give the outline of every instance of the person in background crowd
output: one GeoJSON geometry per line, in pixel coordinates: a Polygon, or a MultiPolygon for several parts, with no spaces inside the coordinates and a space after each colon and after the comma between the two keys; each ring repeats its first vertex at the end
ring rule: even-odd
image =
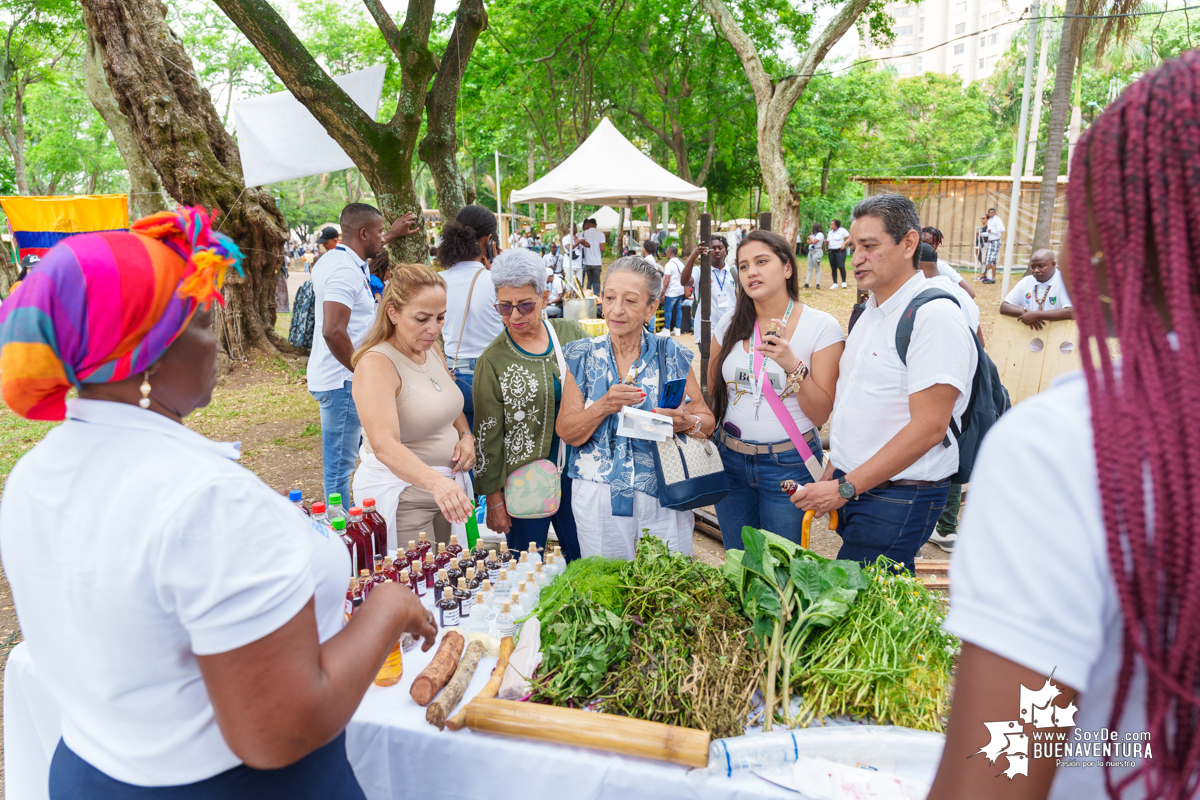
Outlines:
{"type": "Polygon", "coordinates": [[[742,229],[736,225],[732,232],[731,236],[733,244],[733,247],[735,251],[739,244],[743,235],[742,229]]]}
{"type": "Polygon", "coordinates": [[[333,250],[338,246],[340,236],[338,230],[332,226],[328,226],[323,229],[318,237],[315,250],[313,263],[320,259],[324,254],[333,250]]]}
{"type": "Polygon", "coordinates": [[[554,273],[562,275],[563,270],[562,261],[559,255],[559,250],[557,242],[551,242],[549,246],[549,251],[542,257],[544,265],[554,273]]]}
{"type": "Polygon", "coordinates": [[[981,282],[994,285],[995,279],[996,264],[998,259],[1002,235],[1006,230],[1004,225],[998,216],[995,208],[989,208],[986,217],[986,244],[984,250],[984,259],[985,276],[981,282]]]}
{"type": "Polygon", "coordinates": [[[211,441],[181,424],[183,418],[208,404],[217,381],[218,341],[212,329],[211,301],[218,298],[227,269],[238,268],[241,255],[231,240],[212,231],[204,209],[182,207],[134,222],[129,230],[77,235],[58,243],[0,312],[1,390],[8,407],[26,419],[61,421],[12,469],[0,514],[0,551],[39,686],[62,713],[61,733],[42,794],[54,798],[245,800],[264,797],[364,799],[346,755],[344,730],[389,650],[406,630],[431,646],[438,629],[411,592],[395,584],[378,587],[343,628],[348,551],[237,461],[238,447],[211,441]],[[38,530],[66,555],[46,581],[47,541],[27,533],[38,530]],[[80,670],[79,653],[87,652],[88,668],[80,670]]]}
{"type": "Polygon", "coordinates": [[[375,497],[379,513],[389,522],[389,547],[401,548],[421,531],[433,530],[436,540],[448,544],[452,525],[465,523],[473,508],[473,491],[468,473],[476,459],[474,439],[463,412],[464,399],[436,345],[446,315],[447,299],[444,279],[425,264],[399,264],[389,282],[371,331],[354,355],[355,372],[354,399],[361,416],[365,433],[354,481],[354,498],[375,497]]]}
{"type": "Polygon", "coordinates": [[[974,229],[975,235],[975,255],[978,266],[977,270],[983,268],[985,251],[987,242],[987,216],[980,217],[980,226],[974,229]]]}
{"type": "Polygon", "coordinates": [[[510,474],[541,458],[557,465],[562,443],[554,429],[561,407],[562,383],[552,331],[562,349],[570,342],[588,337],[583,328],[574,320],[543,320],[549,298],[543,277],[544,267],[536,256],[517,250],[498,256],[491,272],[499,310],[506,328],[482,354],[474,383],[478,453],[476,476],[478,491],[487,495],[487,523],[490,530],[507,535],[509,549],[522,550],[532,541],[544,548],[551,521],[567,561],[580,557],[572,499],[572,479],[564,473],[560,477],[561,498],[557,513],[536,519],[510,517],[504,495],[510,474]]]}
{"type": "Polygon", "coordinates": [[[547,270],[545,290],[548,294],[545,310],[548,318],[562,318],[565,288],[561,279],[551,271],[547,270]]]}
{"type": "MultiPolygon", "coordinates": [[[[929,285],[938,287],[955,296],[959,303],[964,319],[974,335],[983,343],[983,335],[980,329],[980,313],[977,305],[966,293],[959,283],[954,282],[957,274],[950,278],[939,272],[941,264],[932,246],[923,242],[920,246],[921,256],[920,267],[929,285]]],[[[958,519],[962,500],[962,484],[951,482],[949,486],[947,502],[928,541],[944,551],[951,552],[957,540],[958,519]]]]}
{"type": "MultiPolygon", "coordinates": [[[[821,224],[817,223],[812,226],[812,232],[807,238],[808,247],[807,252],[807,271],[803,289],[810,289],[810,282],[815,275],[815,288],[820,290],[821,263],[825,238],[821,224]]],[[[800,255],[799,243],[797,249],[797,255],[800,255]]]]}
{"type": "Polygon", "coordinates": [[[922,242],[931,246],[935,254],[938,274],[950,279],[955,284],[973,300],[975,299],[975,293],[969,282],[965,281],[956,270],[938,256],[938,249],[943,240],[943,235],[938,229],[931,226],[927,226],[922,229],[922,242]]]}
{"type": "Polygon", "coordinates": [[[683,262],[678,256],[678,248],[674,245],[669,245],[666,251],[668,259],[664,267],[664,327],[660,334],[677,336],[681,335],[682,317],[682,309],[681,305],[685,294],[685,285],[682,281],[683,262]]]}
{"type": "Polygon", "coordinates": [[[438,255],[438,262],[447,269],[441,274],[446,284],[448,303],[444,328],[442,332],[447,363],[465,400],[464,411],[469,428],[473,425],[472,378],[478,356],[503,329],[503,323],[495,308],[495,293],[486,271],[495,255],[493,244],[497,226],[494,214],[482,206],[472,205],[463,208],[455,221],[444,228],[438,255]]]}
{"type": "Polygon", "coordinates": [[[871,297],[848,338],[842,358],[830,428],[831,448],[824,480],[801,487],[791,498],[799,508],[822,514],[838,508],[843,544],[838,557],[873,563],[882,554],[913,571],[915,554],[929,537],[946,501],[950,477],[959,470],[958,440],[949,433],[951,419],[959,426],[966,410],[978,359],[976,346],[961,310],[949,299],[931,300],[917,312],[905,364],[897,355],[895,331],[912,298],[928,288],[928,280],[919,270],[920,227],[914,202],[898,195],[880,194],[864,199],[854,210],[850,241],[855,248],[852,265],[859,288],[871,290],[871,297]]]}
{"type": "Polygon", "coordinates": [[[578,340],[564,347],[568,371],[555,432],[572,448],[567,473],[572,480],[572,498],[581,554],[631,559],[643,528],[664,540],[673,551],[692,553],[693,512],[667,509],[659,505],[651,442],[617,435],[618,417],[626,405],[672,417],[674,432],[706,437],[711,435],[714,427],[713,415],[704,402],[696,376],[690,370],[692,351],[673,339],[650,335],[644,326],[652,320],[662,294],[662,277],[654,264],[638,257],[624,257],[613,262],[607,272],[603,296],[608,335],[578,340]],[[686,401],[674,409],[656,409],[661,383],[687,377],[686,401]],[[665,348],[666,375],[659,375],[659,348],[665,348]],[[635,375],[633,384],[623,383],[629,374],[635,375]]]}
{"type": "Polygon", "coordinates": [[[1047,322],[1075,319],[1075,312],[1061,273],[1056,267],[1056,260],[1052,251],[1048,249],[1041,249],[1032,254],[1029,268],[1031,273],[1019,280],[1001,303],[1000,313],[1006,316],[1016,317],[1024,324],[1035,330],[1041,330],[1047,322]]]}
{"type": "Polygon", "coordinates": [[[35,254],[28,254],[20,258],[20,269],[17,279],[10,288],[10,294],[15,291],[21,283],[25,281],[30,271],[41,261],[41,257],[35,254]]]}
{"type": "MultiPolygon", "coordinates": [[[[715,336],[715,332],[723,317],[735,308],[737,300],[737,278],[727,266],[728,244],[723,235],[713,235],[710,240],[711,253],[710,280],[711,288],[710,301],[711,325],[710,336],[715,336]]],[[[707,249],[701,244],[690,255],[681,275],[681,280],[687,285],[694,285],[693,268],[696,261],[707,249]]],[[[698,299],[695,308],[701,307],[698,299]]]]}
{"type": "Polygon", "coordinates": [[[324,497],[337,493],[345,499],[350,499],[350,478],[355,464],[361,432],[358,413],[352,397],[353,352],[366,336],[375,318],[375,302],[370,290],[367,263],[389,242],[417,231],[416,215],[411,213],[401,217],[385,232],[383,215],[371,205],[351,202],[342,210],[340,220],[344,241],[325,253],[313,268],[315,333],[306,372],[308,389],[320,406],[324,497]]]}
{"type": "Polygon", "coordinates": [[[741,531],[745,525],[769,530],[799,543],[803,515],[779,486],[787,478],[803,484],[813,483],[793,432],[820,463],[824,455],[818,429],[831,415],[845,338],[834,316],[799,302],[799,266],[783,236],[767,231],[748,232],[737,251],[740,292],[734,312],[724,316],[714,332],[709,377],[715,418],[721,423],[715,435],[732,490],[715,505],[725,549],[743,549],[741,531]],[[782,401],[783,410],[790,418],[785,425],[764,394],[773,390],[782,401]],[[757,370],[753,361],[756,349],[765,358],[757,370]],[[773,325],[779,325],[782,335],[768,333],[773,325]]]}
{"type": "Polygon", "coordinates": [[[582,251],[583,239],[579,234],[576,224],[572,223],[570,233],[562,237],[562,256],[564,279],[569,289],[576,289],[576,283],[582,286],[583,275],[582,258],[582,251]]]}
{"type": "Polygon", "coordinates": [[[582,236],[582,260],[585,277],[585,285],[591,288],[594,295],[599,296],[600,292],[600,275],[606,239],[605,234],[598,229],[596,220],[592,217],[584,221],[582,236]]]}
{"type": "Polygon", "coordinates": [[[276,311],[279,313],[289,313],[288,271],[287,266],[287,259],[285,255],[282,261],[279,272],[277,277],[275,298],[276,302],[276,311]]]}
{"type": "Polygon", "coordinates": [[[840,271],[842,288],[847,288],[845,267],[846,251],[846,244],[851,235],[848,229],[843,228],[839,220],[835,219],[831,222],[829,232],[826,241],[828,248],[833,282],[831,288],[835,289],[839,288],[838,276],[840,271]]]}
{"type": "Polygon", "coordinates": [[[377,304],[381,301],[383,291],[386,283],[390,278],[390,257],[386,248],[381,248],[374,258],[369,261],[370,283],[372,294],[377,304]]]}
{"type": "Polygon", "coordinates": [[[642,253],[641,258],[649,262],[657,268],[661,274],[661,270],[658,266],[656,259],[658,251],[658,243],[653,239],[648,239],[642,242],[642,253]]]}
{"type": "Polygon", "coordinates": [[[1200,54],[1193,50],[1152,70],[1131,85],[1083,132],[1074,151],[1067,202],[1067,232],[1060,256],[1077,312],[1079,352],[1108,354],[1108,337],[1118,340],[1121,356],[1066,375],[1006,413],[983,441],[972,478],[972,493],[951,567],[954,599],[944,627],[962,640],[945,746],[929,800],[1001,796],[1028,800],[1119,797],[1195,798],[1200,766],[1197,750],[1197,647],[1200,643],[1194,500],[1200,492],[1194,461],[1200,426],[1198,317],[1192,288],[1200,284],[1200,259],[1188,236],[1164,234],[1164,227],[1200,231],[1200,206],[1195,202],[1200,155],[1194,89],[1200,82],[1200,54]],[[1040,755],[1036,746],[1024,757],[972,757],[987,740],[984,723],[1011,719],[1008,743],[1056,732],[1069,742],[1095,741],[1120,753],[1040,755]],[[1013,713],[1033,691],[1051,701],[1034,700],[1059,727],[1038,733],[1026,715],[1013,713]],[[1010,782],[1002,773],[1022,772],[1010,782]]]}
{"type": "Polygon", "coordinates": [[[527,230],[523,230],[518,239],[517,246],[521,249],[530,249],[531,245],[531,239],[527,230]]]}

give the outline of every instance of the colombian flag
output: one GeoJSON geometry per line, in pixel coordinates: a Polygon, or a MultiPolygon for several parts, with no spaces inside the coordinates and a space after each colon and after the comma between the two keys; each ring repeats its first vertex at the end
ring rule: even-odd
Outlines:
{"type": "Polygon", "coordinates": [[[113,195],[32,197],[22,196],[0,197],[0,205],[7,216],[9,226],[13,233],[18,252],[17,259],[31,254],[41,257],[52,247],[63,239],[81,233],[126,230],[129,226],[126,194],[113,195]]]}

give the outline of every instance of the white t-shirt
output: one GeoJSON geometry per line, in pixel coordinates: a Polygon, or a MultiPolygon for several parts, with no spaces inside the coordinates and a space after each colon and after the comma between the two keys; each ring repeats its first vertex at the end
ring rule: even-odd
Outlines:
{"type": "Polygon", "coordinates": [[[998,214],[990,217],[986,227],[989,241],[997,241],[1006,229],[998,214]]]}
{"type": "Polygon", "coordinates": [[[673,257],[669,259],[664,267],[664,276],[670,276],[670,284],[667,288],[666,293],[666,297],[675,297],[682,296],[686,290],[681,281],[682,272],[685,265],[678,257],[673,257]]]}
{"type": "Polygon", "coordinates": [[[334,358],[323,336],[323,305],[325,301],[337,302],[349,308],[351,312],[346,331],[355,349],[364,341],[375,319],[376,305],[369,284],[367,264],[343,244],[324,254],[313,267],[312,276],[314,295],[314,329],[313,344],[306,370],[308,391],[326,391],[343,388],[346,381],[352,380],[353,373],[334,358]]]}
{"type": "MultiPolygon", "coordinates": [[[[975,343],[960,311],[948,300],[937,300],[924,305],[917,314],[905,367],[895,348],[895,331],[905,308],[918,292],[928,287],[928,281],[919,270],[880,307],[873,293],[846,343],[842,357],[830,428],[831,459],[837,468],[849,473],[866,462],[911,421],[908,396],[938,384],[952,385],[960,391],[951,414],[961,426],[978,359],[975,343]]],[[[951,434],[949,447],[938,444],[891,480],[941,480],[957,472],[959,457],[957,442],[951,434]]]]}
{"type": "Polygon", "coordinates": [[[946,262],[939,260],[936,262],[939,275],[949,278],[957,285],[962,279],[961,275],[952,267],[946,262]]]}
{"type": "MultiPolygon", "coordinates": [[[[1120,606],[1111,571],[1100,498],[1087,385],[1081,372],[1059,376],[1048,390],[1025,400],[1003,416],[984,440],[972,474],[971,502],[967,504],[951,567],[954,598],[944,627],[960,638],[1053,679],[1056,684],[1078,690],[1075,730],[1067,732],[1069,742],[1084,733],[1108,729],[1122,660],[1122,626],[1120,606]]],[[[1103,767],[1058,767],[1049,797],[1053,800],[1106,797],[1103,767]]],[[[1145,732],[1145,675],[1138,658],[1118,731],[1145,732]]],[[[1124,795],[1131,799],[1145,796],[1138,781],[1124,795]]],[[[1017,697],[1017,686],[995,686],[995,690],[1017,697]]],[[[1114,783],[1133,768],[1113,768],[1114,783]]],[[[1020,720],[1015,701],[1010,719],[1020,720]]],[[[1033,725],[1024,725],[1024,730],[1032,741],[1033,725]]],[[[1054,701],[1065,707],[1070,695],[1054,701]]],[[[986,731],[980,726],[979,739],[986,742],[986,731]]],[[[997,774],[1007,765],[996,762],[997,774]]]]}
{"type": "Polygon", "coordinates": [[[543,262],[547,268],[554,270],[557,273],[561,273],[562,269],[561,260],[558,253],[547,252],[543,257],[543,262]]]}
{"type": "Polygon", "coordinates": [[[830,230],[826,238],[828,243],[829,249],[833,250],[838,249],[843,249],[849,236],[849,230],[843,226],[830,230]]]}
{"type": "MultiPolygon", "coordinates": [[[[725,420],[739,427],[742,440],[760,443],[782,442],[788,439],[788,434],[775,416],[764,396],[760,401],[757,420],[749,377],[750,354],[747,349],[748,340],[744,340],[722,351],[722,374],[729,396],[725,420]]],[[[792,313],[801,312],[790,342],[793,351],[803,362],[811,367],[813,354],[846,339],[836,319],[829,313],[801,304],[792,313]]],[[[790,412],[802,434],[817,426],[804,415],[795,393],[783,398],[784,407],[790,412]]],[[[767,361],[765,371],[777,393],[782,395],[786,388],[786,378],[782,369],[772,361],[767,361]]],[[[714,339],[719,343],[723,341],[732,318],[727,314],[714,328],[714,339]]]]}
{"type": "Polygon", "coordinates": [[[711,335],[715,340],[718,327],[725,316],[734,309],[737,299],[737,278],[733,271],[724,265],[718,265],[714,263],[710,270],[711,292],[711,308],[712,322],[711,335]]]}
{"type": "Polygon", "coordinates": [[[592,227],[587,229],[582,232],[582,237],[587,241],[590,246],[582,248],[583,252],[582,258],[584,266],[600,266],[602,263],[601,245],[605,243],[605,234],[597,228],[592,227]]]}
{"type": "Polygon", "coordinates": [[[451,362],[457,353],[459,359],[478,358],[486,347],[503,331],[503,321],[495,307],[496,295],[490,274],[480,262],[460,262],[440,274],[446,283],[447,295],[447,310],[442,332],[445,349],[444,356],[451,362]],[[480,273],[474,285],[468,308],[468,292],[476,273],[480,273]],[[468,317],[464,328],[463,319],[464,309],[468,309],[468,317]],[[459,330],[462,329],[462,344],[459,348],[459,330]]]}
{"type": "Polygon", "coordinates": [[[562,279],[556,275],[553,280],[547,282],[547,288],[549,292],[549,298],[548,302],[553,303],[561,302],[565,289],[562,279]]]}
{"type": "Polygon", "coordinates": [[[1024,276],[1003,300],[1027,311],[1032,310],[1052,311],[1073,307],[1063,280],[1061,270],[1055,269],[1054,274],[1044,283],[1039,283],[1032,274],[1024,276]],[[1042,305],[1040,309],[1037,302],[1040,298],[1042,305]]]}
{"type": "Polygon", "coordinates": [[[818,251],[822,249],[825,240],[825,236],[823,232],[818,232],[812,235],[817,241],[809,245],[810,251],[814,249],[818,251]]]}
{"type": "Polygon", "coordinates": [[[114,779],[141,786],[188,784],[211,777],[241,763],[222,738],[195,656],[232,652],[281,628],[314,597],[319,640],[325,641],[341,629],[345,591],[351,567],[346,547],[237,462],[237,445],[214,442],[157,413],[122,403],[69,399],[66,422],[48,433],[12,470],[0,509],[0,548],[22,631],[38,676],[62,712],[62,737],[75,754],[114,779]]]}
{"type": "Polygon", "coordinates": [[[927,286],[936,286],[955,296],[958,300],[963,316],[972,332],[976,332],[979,326],[980,314],[977,304],[958,284],[955,280],[940,274],[932,278],[926,278],[927,286]]]}
{"type": "Polygon", "coordinates": [[[575,244],[575,235],[569,234],[562,238],[562,247],[563,261],[565,262],[569,259],[573,268],[578,269],[582,266],[582,258],[581,247],[575,244]]]}

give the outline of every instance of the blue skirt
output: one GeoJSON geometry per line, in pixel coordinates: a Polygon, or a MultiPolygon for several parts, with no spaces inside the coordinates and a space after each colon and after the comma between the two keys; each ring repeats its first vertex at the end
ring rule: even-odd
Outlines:
{"type": "Polygon", "coordinates": [[[292,765],[276,770],[259,770],[241,765],[199,782],[185,785],[150,787],[132,785],[114,779],[89,764],[68,748],[61,739],[51,762],[49,778],[49,797],[53,800],[246,800],[364,800],[366,799],[347,760],[344,731],[333,740],[292,765]]]}

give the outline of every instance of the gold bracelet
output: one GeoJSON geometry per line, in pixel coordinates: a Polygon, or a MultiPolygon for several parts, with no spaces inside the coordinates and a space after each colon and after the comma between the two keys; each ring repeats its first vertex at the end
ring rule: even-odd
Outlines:
{"type": "Polygon", "coordinates": [[[794,392],[798,393],[799,385],[809,376],[809,369],[802,361],[798,360],[797,367],[786,375],[787,386],[794,392]]]}

